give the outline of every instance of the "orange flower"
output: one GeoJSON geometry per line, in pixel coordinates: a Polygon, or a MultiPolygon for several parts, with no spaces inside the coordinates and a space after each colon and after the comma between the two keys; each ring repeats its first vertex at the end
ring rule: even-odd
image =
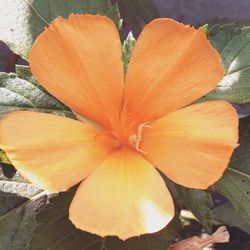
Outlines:
{"type": "Polygon", "coordinates": [[[58,18],[39,36],[30,53],[30,67],[35,77],[49,92],[71,108],[78,115],[79,121],[47,114],[28,112],[14,112],[1,120],[1,146],[19,172],[42,189],[55,192],[65,190],[84,180],[80,185],[70,206],[69,217],[76,227],[102,236],[115,235],[122,239],[142,234],[155,232],[167,225],[174,215],[174,207],[171,195],[155,166],[176,183],[188,187],[205,189],[221,177],[237,144],[237,114],[230,104],[221,100],[185,106],[212,90],[223,77],[223,70],[219,56],[207,40],[202,28],[197,30],[170,19],[156,19],[145,27],[138,40],[132,56],[124,83],[121,47],[118,31],[110,19],[97,15],[71,15],[67,20],[58,18]]]}

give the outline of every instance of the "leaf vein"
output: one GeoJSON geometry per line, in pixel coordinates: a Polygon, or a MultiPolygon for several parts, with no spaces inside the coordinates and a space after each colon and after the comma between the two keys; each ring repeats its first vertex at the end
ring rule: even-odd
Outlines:
{"type": "Polygon", "coordinates": [[[26,100],[31,106],[35,108],[37,106],[35,104],[23,95],[17,92],[12,89],[10,89],[5,86],[4,87],[0,87],[0,89],[3,88],[1,89],[5,89],[19,96],[20,96],[26,100]]]}
{"type": "Polygon", "coordinates": [[[33,7],[31,3],[30,4],[27,0],[23,0],[27,3],[26,4],[30,6],[31,8],[37,15],[46,25],[47,26],[51,25],[50,24],[37,10],[33,7]]]}

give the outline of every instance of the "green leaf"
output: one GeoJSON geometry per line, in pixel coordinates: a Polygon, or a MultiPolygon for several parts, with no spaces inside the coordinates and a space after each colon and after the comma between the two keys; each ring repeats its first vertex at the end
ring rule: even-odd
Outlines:
{"type": "MultiPolygon", "coordinates": [[[[49,203],[44,210],[40,211],[37,216],[37,220],[39,224],[33,234],[29,244],[29,249],[33,250],[46,249],[69,249],[70,245],[74,249],[79,249],[85,245],[86,243],[84,239],[85,234],[79,230],[76,229],[68,219],[68,211],[70,203],[77,188],[74,188],[67,192],[58,193],[60,195],[50,198],[49,203]]],[[[96,245],[100,239],[96,236],[94,236],[92,241],[97,241],[96,245]]],[[[87,238],[88,240],[89,234],[87,238]]]]}
{"type": "Polygon", "coordinates": [[[37,196],[33,197],[33,199],[29,200],[16,208],[11,210],[7,213],[0,217],[0,239],[1,237],[0,245],[0,249],[11,250],[17,250],[28,249],[27,244],[32,235],[37,223],[35,218],[38,212],[44,208],[47,202],[47,196],[42,194],[38,194],[37,196]]]}
{"type": "Polygon", "coordinates": [[[163,177],[174,198],[175,204],[179,209],[179,210],[183,209],[187,209],[191,211],[192,213],[196,218],[205,228],[207,232],[210,232],[211,230],[213,218],[211,211],[213,204],[211,196],[208,192],[204,190],[187,188],[182,186],[175,183],[165,176],[163,174],[163,177]]]}
{"type": "Polygon", "coordinates": [[[232,102],[242,104],[250,101],[250,83],[249,85],[250,77],[250,26],[238,25],[234,23],[215,24],[211,23],[213,24],[208,24],[208,38],[216,50],[218,51],[221,56],[223,67],[224,65],[225,75],[223,79],[217,86],[214,90],[199,100],[210,100],[223,99],[232,102]]]}
{"type": "Polygon", "coordinates": [[[56,250],[56,249],[65,250],[77,249],[100,250],[104,249],[109,250],[156,250],[165,250],[176,236],[178,231],[182,229],[180,222],[176,217],[170,225],[158,233],[134,238],[127,240],[126,242],[122,241],[115,237],[108,237],[104,238],[84,232],[75,228],[68,218],[68,211],[70,203],[76,190],[76,186],[69,191],[61,193],[57,196],[50,199],[49,203],[37,216],[37,221],[39,224],[36,230],[35,230],[29,243],[29,250],[41,250],[45,249],[56,250]]]}
{"type": "Polygon", "coordinates": [[[14,208],[30,198],[34,197],[36,195],[42,191],[39,189],[34,185],[30,183],[19,175],[20,174],[17,174],[11,179],[6,178],[0,168],[0,203],[1,204],[0,209],[0,216],[2,216],[14,208]]]}
{"type": "Polygon", "coordinates": [[[240,119],[239,122],[239,145],[234,152],[230,162],[230,167],[250,175],[250,117],[245,117],[247,118],[240,119]]]}
{"type": "Polygon", "coordinates": [[[212,209],[212,213],[214,218],[216,222],[233,227],[237,227],[243,231],[250,235],[250,224],[245,221],[237,212],[233,206],[230,202],[226,202],[212,209]]]}
{"type": "Polygon", "coordinates": [[[218,182],[213,186],[213,190],[218,192],[225,196],[232,204],[235,208],[238,213],[244,218],[244,220],[250,223],[250,175],[244,173],[234,169],[230,168],[228,168],[219,182],[218,182]]]}
{"type": "Polygon", "coordinates": [[[212,222],[213,218],[212,214],[211,209],[213,206],[211,195],[207,192],[203,190],[194,189],[186,188],[176,184],[174,184],[175,188],[176,189],[179,196],[180,200],[183,204],[185,208],[189,209],[197,219],[205,228],[208,232],[211,232],[212,228],[212,222]]]}
{"type": "MultiPolygon", "coordinates": [[[[24,65],[16,65],[15,68],[15,72],[18,78],[25,80],[29,82],[31,82],[36,85],[40,85],[39,84],[33,76],[29,67],[24,65]]],[[[45,89],[44,91],[46,91],[45,89]]]]}
{"type": "Polygon", "coordinates": [[[46,205],[47,201],[47,196],[42,193],[37,187],[29,183],[17,173],[11,180],[5,177],[0,169],[0,237],[0,249],[11,250],[16,250],[27,249],[27,243],[31,236],[33,231],[37,225],[35,217],[38,212],[46,205]]]}
{"type": "MultiPolygon", "coordinates": [[[[183,228],[183,227],[178,217],[179,215],[180,214],[176,213],[176,217],[163,229],[160,232],[152,234],[145,235],[140,237],[131,239],[126,241],[127,246],[126,250],[166,250],[170,246],[174,239],[179,238],[179,233],[183,228]]],[[[120,249],[118,248],[117,248],[113,250],[120,249]]]]}
{"type": "Polygon", "coordinates": [[[35,111],[39,112],[50,113],[74,118],[74,115],[67,107],[52,96],[36,82],[34,78],[30,75],[27,67],[23,66],[19,66],[17,69],[17,74],[12,73],[8,74],[6,73],[0,72],[0,118],[9,113],[14,111],[21,110],[35,111]],[[26,74],[24,73],[26,70],[26,74]]]}
{"type": "Polygon", "coordinates": [[[232,157],[228,168],[223,176],[211,189],[220,193],[226,197],[232,204],[235,208],[238,213],[250,224],[250,136],[250,117],[243,118],[245,119],[240,119],[239,126],[239,141],[240,145],[235,150],[232,157]]]}
{"type": "Polygon", "coordinates": [[[132,32],[129,32],[129,33],[126,39],[123,44],[123,61],[124,71],[124,75],[126,75],[128,64],[132,55],[133,48],[135,47],[136,41],[134,37],[133,36],[132,32]]]}
{"type": "Polygon", "coordinates": [[[120,27],[120,18],[117,5],[113,5],[107,0],[73,0],[69,1],[61,0],[0,0],[0,40],[4,41],[13,51],[25,59],[28,59],[28,56],[30,49],[38,35],[43,32],[44,28],[50,24],[57,16],[61,16],[65,18],[71,13],[75,13],[82,14],[80,13],[100,14],[105,15],[113,19],[117,26],[120,27]]]}

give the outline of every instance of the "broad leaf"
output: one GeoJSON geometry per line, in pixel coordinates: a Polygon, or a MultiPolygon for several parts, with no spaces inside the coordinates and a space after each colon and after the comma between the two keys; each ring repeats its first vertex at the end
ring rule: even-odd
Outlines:
{"type": "Polygon", "coordinates": [[[244,220],[250,223],[250,175],[244,173],[231,168],[228,168],[228,169],[224,174],[221,180],[218,182],[213,186],[213,190],[218,192],[225,196],[232,204],[235,208],[238,213],[244,218],[244,220]]]}
{"type": "Polygon", "coordinates": [[[247,117],[243,119],[240,119],[239,124],[239,145],[234,152],[234,153],[230,162],[230,167],[243,172],[249,175],[250,175],[250,126],[250,117],[247,117]]]}
{"type": "Polygon", "coordinates": [[[47,196],[42,193],[39,189],[25,180],[20,175],[16,174],[13,179],[7,179],[0,170],[0,238],[0,249],[11,250],[16,250],[27,249],[27,243],[31,236],[37,224],[35,217],[38,212],[39,211],[44,208],[47,202],[47,196]]]}
{"type": "Polygon", "coordinates": [[[198,220],[205,228],[208,232],[210,232],[212,228],[212,222],[213,218],[212,214],[211,209],[213,206],[211,195],[207,192],[203,190],[193,189],[186,188],[175,184],[175,188],[180,198],[180,200],[183,204],[185,208],[189,209],[198,220]]]}
{"type": "Polygon", "coordinates": [[[224,67],[225,73],[223,80],[219,83],[215,89],[203,98],[200,100],[205,100],[222,99],[237,103],[245,103],[250,101],[250,59],[250,26],[237,25],[234,23],[227,23],[223,24],[208,24],[208,38],[214,47],[219,53],[221,55],[222,63],[224,67]]]}
{"type": "Polygon", "coordinates": [[[41,211],[37,216],[37,220],[39,225],[34,232],[29,244],[29,249],[34,250],[40,250],[47,249],[54,250],[58,249],[63,250],[79,249],[94,250],[138,250],[166,250],[173,239],[177,236],[177,232],[182,229],[181,225],[178,219],[175,219],[169,226],[158,233],[130,239],[125,242],[115,237],[110,237],[102,238],[77,229],[74,226],[68,219],[68,212],[69,206],[76,189],[74,186],[70,191],[61,193],[56,197],[51,198],[49,203],[44,210],[41,211]]]}
{"type": "Polygon", "coordinates": [[[241,217],[237,212],[233,206],[230,202],[226,202],[212,209],[212,213],[215,221],[221,224],[227,225],[233,227],[237,227],[243,231],[250,235],[250,224],[241,217]]]}
{"type": "Polygon", "coordinates": [[[63,116],[74,117],[74,114],[64,105],[52,96],[38,84],[32,76],[28,74],[28,68],[24,66],[18,66],[17,74],[11,73],[9,74],[1,72],[0,75],[0,118],[9,113],[14,111],[21,110],[25,110],[41,112],[50,113],[63,116]],[[27,74],[23,74],[26,69],[27,74]]]}
{"type": "Polygon", "coordinates": [[[223,176],[211,189],[220,193],[226,197],[232,204],[235,208],[238,213],[250,224],[250,140],[249,136],[250,132],[250,116],[240,120],[239,133],[239,142],[240,144],[234,153],[229,164],[229,167],[223,176]]]}
{"type": "MultiPolygon", "coordinates": [[[[40,85],[39,84],[33,76],[29,67],[24,65],[16,65],[15,68],[15,72],[18,78],[25,80],[32,83],[36,85],[40,85]]],[[[43,91],[46,92],[46,90],[43,91]]]]}
{"type": "Polygon", "coordinates": [[[32,235],[35,228],[37,224],[35,217],[38,212],[44,208],[47,202],[47,196],[45,195],[39,194],[33,198],[34,199],[29,200],[16,208],[11,210],[3,216],[0,217],[0,249],[11,250],[15,250],[28,249],[27,244],[32,235]]]}
{"type": "Polygon", "coordinates": [[[83,13],[100,14],[105,15],[113,19],[117,26],[120,26],[120,19],[118,10],[116,5],[112,5],[109,0],[73,0],[69,1],[61,0],[0,0],[0,40],[4,41],[13,51],[25,59],[28,59],[28,56],[30,49],[38,35],[43,32],[44,28],[50,24],[57,16],[61,16],[65,18],[72,13],[83,13]]]}
{"type": "Polygon", "coordinates": [[[185,209],[189,209],[196,218],[205,228],[207,232],[211,232],[212,226],[213,217],[211,211],[212,206],[213,208],[213,204],[211,196],[207,191],[203,190],[187,188],[177,184],[172,181],[164,175],[162,175],[167,185],[170,190],[175,202],[175,206],[180,210],[185,209]]]}
{"type": "MultiPolygon", "coordinates": [[[[229,167],[223,176],[216,184],[211,187],[211,191],[215,191],[220,193],[226,197],[232,204],[236,210],[239,215],[248,223],[250,223],[250,140],[249,136],[250,132],[250,117],[246,117],[248,118],[241,119],[239,128],[240,134],[239,147],[235,151],[230,162],[229,167]]],[[[177,197],[176,201],[180,200],[184,204],[186,208],[190,209],[200,222],[207,227],[211,226],[211,222],[213,221],[213,217],[211,213],[212,204],[210,196],[205,191],[188,189],[174,185],[175,189],[175,196],[177,197]]],[[[230,221],[230,218],[227,220],[230,221]]]]}
{"type": "Polygon", "coordinates": [[[30,183],[23,178],[18,174],[17,174],[12,178],[10,179],[6,178],[0,168],[0,203],[1,204],[0,209],[0,216],[2,216],[14,208],[41,192],[36,186],[30,183]]]}

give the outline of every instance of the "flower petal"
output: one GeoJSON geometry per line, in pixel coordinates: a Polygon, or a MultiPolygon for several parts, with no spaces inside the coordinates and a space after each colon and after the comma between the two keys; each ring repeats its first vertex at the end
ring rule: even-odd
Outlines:
{"type": "Polygon", "coordinates": [[[78,228],[101,236],[114,235],[124,240],[130,237],[158,231],[168,224],[174,215],[174,208],[172,198],[161,177],[154,167],[141,156],[135,152],[126,148],[123,148],[109,155],[100,167],[89,177],[80,186],[71,204],[69,213],[70,219],[78,228]]]}
{"type": "Polygon", "coordinates": [[[202,103],[189,106],[174,112],[162,118],[151,124],[152,128],[145,128],[143,131],[143,141],[140,148],[145,152],[145,157],[149,160],[167,176],[172,180],[177,183],[187,187],[205,189],[219,179],[222,175],[227,166],[234,148],[237,147],[238,133],[238,120],[237,113],[231,105],[223,101],[213,101],[202,103]]]}
{"type": "Polygon", "coordinates": [[[80,122],[67,118],[47,114],[28,112],[15,112],[4,117],[0,123],[0,146],[7,154],[13,164],[17,169],[20,174],[44,190],[53,191],[61,191],[69,188],[77,183],[94,171],[96,167],[100,164],[110,151],[114,145],[112,140],[101,134],[99,130],[87,126],[80,122]]]}
{"type": "Polygon", "coordinates": [[[219,54],[215,50],[208,41],[204,32],[202,29],[197,30],[192,27],[186,26],[171,19],[161,18],[153,21],[145,27],[140,36],[133,51],[132,57],[128,67],[127,75],[125,83],[125,104],[124,109],[131,119],[139,122],[137,123],[150,122],[161,117],[190,103],[213,89],[223,77],[223,70],[219,54]]]}
{"type": "Polygon", "coordinates": [[[117,30],[113,22],[107,17],[96,15],[70,15],[69,19],[65,20],[60,17],[55,20],[38,38],[32,48],[29,57],[30,66],[33,74],[43,87],[77,113],[88,118],[98,122],[105,126],[109,123],[108,118],[118,114],[121,107],[123,83],[123,71],[120,38],[117,30]]]}

